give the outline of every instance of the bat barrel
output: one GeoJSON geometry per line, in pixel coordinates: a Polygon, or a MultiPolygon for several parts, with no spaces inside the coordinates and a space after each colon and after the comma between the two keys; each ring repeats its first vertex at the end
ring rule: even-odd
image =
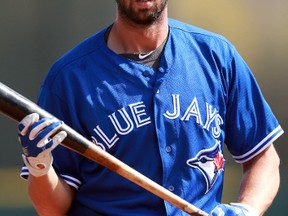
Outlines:
{"type": "Polygon", "coordinates": [[[51,116],[50,114],[39,107],[34,103],[16,92],[2,83],[0,81],[0,112],[1,112],[12,119],[18,122],[22,120],[25,116],[31,113],[36,112],[42,117],[47,117],[51,116]]]}

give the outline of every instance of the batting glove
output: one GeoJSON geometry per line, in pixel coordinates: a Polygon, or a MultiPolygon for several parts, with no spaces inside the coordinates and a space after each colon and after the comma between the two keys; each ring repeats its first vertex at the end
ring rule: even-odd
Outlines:
{"type": "Polygon", "coordinates": [[[231,203],[230,205],[228,204],[221,204],[217,205],[210,213],[209,216],[259,216],[255,209],[248,205],[240,203],[231,203]]]}
{"type": "Polygon", "coordinates": [[[63,122],[58,120],[55,118],[44,118],[39,121],[39,116],[36,112],[25,117],[18,125],[18,136],[22,146],[23,152],[22,157],[24,162],[28,169],[30,174],[37,177],[47,174],[52,165],[53,157],[52,159],[51,151],[56,148],[58,144],[59,144],[64,140],[67,135],[65,131],[58,132],[63,122]],[[49,137],[54,136],[51,138],[49,137]]]}

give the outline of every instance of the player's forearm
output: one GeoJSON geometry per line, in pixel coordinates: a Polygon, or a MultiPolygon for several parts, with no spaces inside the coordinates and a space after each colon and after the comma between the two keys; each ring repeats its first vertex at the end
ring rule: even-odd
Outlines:
{"type": "Polygon", "coordinates": [[[66,215],[69,208],[72,202],[74,195],[73,191],[62,179],[58,177],[53,168],[51,168],[48,173],[49,174],[39,177],[33,177],[31,174],[28,179],[28,189],[29,195],[38,214],[42,216],[62,216],[66,215]]]}
{"type": "Polygon", "coordinates": [[[247,204],[253,207],[261,216],[267,210],[273,201],[277,193],[279,186],[280,182],[279,171],[279,158],[272,144],[268,149],[263,152],[258,156],[243,165],[244,175],[241,184],[239,202],[247,204]]]}

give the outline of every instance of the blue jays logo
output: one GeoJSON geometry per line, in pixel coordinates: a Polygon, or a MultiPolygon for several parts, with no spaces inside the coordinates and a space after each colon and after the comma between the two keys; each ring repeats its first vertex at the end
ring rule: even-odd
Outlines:
{"type": "Polygon", "coordinates": [[[198,168],[196,169],[200,170],[204,177],[206,182],[206,190],[205,194],[210,190],[216,181],[221,171],[223,171],[224,163],[225,161],[222,153],[220,147],[220,141],[217,141],[215,145],[212,148],[208,149],[201,150],[194,158],[187,160],[187,164],[193,168],[198,168]]]}

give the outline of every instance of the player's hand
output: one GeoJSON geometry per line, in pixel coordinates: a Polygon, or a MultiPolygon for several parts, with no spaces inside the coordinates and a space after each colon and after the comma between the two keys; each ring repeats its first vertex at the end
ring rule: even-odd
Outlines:
{"type": "Polygon", "coordinates": [[[22,146],[23,152],[22,158],[30,173],[34,176],[42,176],[48,173],[48,172],[51,167],[53,158],[52,159],[51,151],[57,147],[65,138],[67,136],[66,132],[62,131],[59,132],[61,125],[64,123],[54,118],[44,118],[39,121],[39,116],[36,112],[32,114],[28,115],[18,124],[18,136],[22,146]]]}
{"type": "Polygon", "coordinates": [[[230,205],[228,204],[220,204],[215,207],[210,213],[209,216],[259,216],[259,215],[251,206],[239,203],[231,203],[230,205]]]}

